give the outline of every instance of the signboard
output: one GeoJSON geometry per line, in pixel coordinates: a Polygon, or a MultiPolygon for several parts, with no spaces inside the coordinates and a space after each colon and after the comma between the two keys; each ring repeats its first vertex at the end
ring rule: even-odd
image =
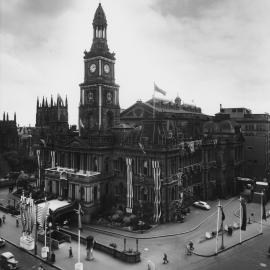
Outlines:
{"type": "Polygon", "coordinates": [[[45,259],[46,257],[47,259],[47,255],[49,251],[49,247],[45,246],[46,247],[42,247],[41,252],[41,257],[45,259]]]}

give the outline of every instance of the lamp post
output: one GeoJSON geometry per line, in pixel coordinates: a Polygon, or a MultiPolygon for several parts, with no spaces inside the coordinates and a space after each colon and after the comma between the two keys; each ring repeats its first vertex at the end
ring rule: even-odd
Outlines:
{"type": "Polygon", "coordinates": [[[35,203],[35,207],[36,211],[35,220],[36,225],[35,228],[35,249],[34,251],[36,256],[37,254],[37,239],[38,237],[37,238],[38,231],[37,233],[38,229],[38,222],[37,218],[38,214],[38,205],[39,204],[35,203]]]}
{"type": "Polygon", "coordinates": [[[50,236],[49,249],[49,258],[47,259],[51,260],[51,232],[52,222],[48,222],[50,223],[49,224],[48,223],[49,227],[50,232],[49,230],[50,236]]]}

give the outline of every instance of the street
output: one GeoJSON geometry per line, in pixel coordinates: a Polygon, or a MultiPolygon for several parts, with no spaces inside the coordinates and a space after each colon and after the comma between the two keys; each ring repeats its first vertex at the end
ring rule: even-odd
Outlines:
{"type": "MultiPolygon", "coordinates": [[[[127,264],[115,259],[108,255],[98,251],[94,250],[94,261],[88,262],[83,259],[86,255],[85,246],[81,245],[81,257],[85,267],[90,267],[93,269],[145,269],[149,260],[156,266],[156,269],[185,269],[189,270],[198,269],[227,269],[233,265],[237,265],[238,269],[261,269],[260,262],[269,266],[269,260],[265,254],[270,244],[268,240],[270,236],[270,219],[263,223],[263,235],[255,238],[235,247],[230,250],[216,256],[208,258],[200,257],[195,255],[189,256],[186,255],[186,245],[191,239],[194,243],[195,249],[199,249],[198,242],[206,233],[216,230],[216,208],[217,202],[209,202],[211,208],[210,212],[191,207],[191,213],[186,218],[184,223],[177,223],[163,224],[148,232],[142,233],[133,233],[110,228],[91,226],[83,226],[82,235],[93,235],[96,241],[104,244],[117,243],[117,250],[123,250],[124,237],[127,239],[127,249],[131,248],[136,249],[136,242],[135,238],[139,238],[139,249],[141,253],[141,263],[135,264],[127,264]],[[169,263],[165,265],[161,262],[165,252],[168,256],[169,263]],[[247,268],[252,264],[253,268],[247,268]]],[[[65,243],[60,246],[60,249],[55,251],[56,257],[56,265],[66,270],[74,270],[74,265],[77,261],[77,242],[72,241],[72,244],[65,243]],[[68,258],[68,249],[70,245],[72,246],[74,258],[68,258]]],[[[0,229],[0,235],[18,245],[21,231],[21,228],[16,228],[15,222],[15,218],[8,214],[6,223],[0,229]]],[[[239,204],[238,198],[233,198],[222,202],[226,217],[224,223],[229,225],[235,222],[239,222],[237,215],[239,204]]],[[[252,226],[255,228],[254,234],[259,231],[260,225],[255,222],[260,216],[260,204],[247,204],[248,214],[254,213],[254,221],[252,226]]],[[[210,254],[215,251],[215,246],[207,242],[206,248],[210,254]]],[[[9,197],[7,191],[0,190],[1,199],[5,196],[9,197]]],[[[41,244],[38,244],[38,254],[40,255],[41,244]]],[[[247,232],[243,232],[243,240],[247,232]]],[[[69,229],[76,232],[76,228],[69,229]]],[[[225,246],[228,244],[225,240],[225,246]]],[[[220,239],[218,243],[220,246],[220,239]]]]}

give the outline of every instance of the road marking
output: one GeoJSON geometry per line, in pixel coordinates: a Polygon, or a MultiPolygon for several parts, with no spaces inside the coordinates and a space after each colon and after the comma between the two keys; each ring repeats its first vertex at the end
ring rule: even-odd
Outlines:
{"type": "Polygon", "coordinates": [[[149,249],[148,248],[144,248],[144,251],[148,251],[149,249]]]}
{"type": "Polygon", "coordinates": [[[268,266],[264,263],[260,263],[260,266],[262,267],[266,267],[268,266]]]}

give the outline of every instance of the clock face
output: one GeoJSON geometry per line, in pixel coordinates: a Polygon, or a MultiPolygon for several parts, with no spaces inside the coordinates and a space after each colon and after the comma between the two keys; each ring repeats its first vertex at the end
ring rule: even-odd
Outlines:
{"type": "Polygon", "coordinates": [[[109,73],[110,71],[110,67],[107,63],[106,65],[105,63],[104,68],[105,73],[109,73]]]}
{"type": "Polygon", "coordinates": [[[91,64],[90,67],[90,72],[93,73],[96,71],[96,65],[95,64],[91,64]]]}

